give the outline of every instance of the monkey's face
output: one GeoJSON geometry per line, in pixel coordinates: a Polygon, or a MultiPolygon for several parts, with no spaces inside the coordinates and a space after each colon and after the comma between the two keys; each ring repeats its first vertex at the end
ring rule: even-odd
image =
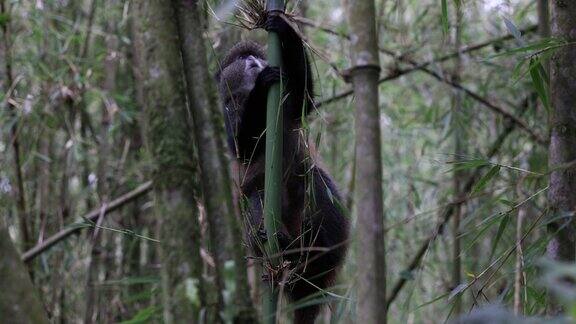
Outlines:
{"type": "Polygon", "coordinates": [[[225,97],[243,95],[248,95],[255,85],[258,74],[268,65],[267,61],[254,55],[249,54],[238,57],[235,61],[231,63],[222,70],[220,82],[220,91],[225,97]]]}
{"type": "Polygon", "coordinates": [[[244,59],[245,69],[245,74],[250,76],[251,79],[252,77],[255,83],[255,81],[257,76],[268,64],[266,60],[257,57],[253,55],[249,55],[244,59]]]}
{"type": "Polygon", "coordinates": [[[239,55],[223,69],[217,78],[219,79],[219,90],[224,102],[225,113],[227,129],[232,133],[236,133],[244,107],[244,103],[255,86],[258,75],[268,64],[266,60],[254,53],[247,53],[239,55]]]}

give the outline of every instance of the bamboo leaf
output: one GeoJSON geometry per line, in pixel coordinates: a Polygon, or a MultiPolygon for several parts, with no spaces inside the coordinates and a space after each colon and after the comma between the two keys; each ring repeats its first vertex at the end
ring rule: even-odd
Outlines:
{"type": "Polygon", "coordinates": [[[499,202],[503,204],[508,207],[512,208],[517,204],[514,202],[503,198],[499,198],[501,199],[498,199],[498,203],[499,202]]]}
{"type": "MultiPolygon", "coordinates": [[[[478,232],[473,238],[469,240],[467,246],[463,249],[463,253],[471,249],[476,242],[491,228],[493,224],[495,224],[498,218],[494,218],[487,222],[481,226],[478,232]]],[[[469,235],[467,234],[474,232],[472,231],[471,231],[467,233],[462,233],[462,236],[469,235]]]]}
{"type": "Polygon", "coordinates": [[[470,160],[456,161],[451,161],[447,163],[456,165],[447,172],[452,172],[466,170],[474,169],[488,165],[490,165],[490,161],[483,159],[468,159],[470,160]]]}
{"type": "Polygon", "coordinates": [[[499,242],[500,242],[502,236],[510,220],[510,214],[507,214],[501,219],[497,234],[495,238],[492,243],[492,247],[491,252],[489,258],[489,264],[492,260],[494,255],[499,242]]]}
{"type": "Polygon", "coordinates": [[[443,32],[445,35],[448,34],[449,29],[448,10],[447,5],[447,1],[445,0],[441,0],[441,9],[442,13],[441,17],[441,21],[443,32]]]}
{"type": "Polygon", "coordinates": [[[567,43],[561,40],[550,38],[551,39],[546,39],[507,50],[503,52],[489,56],[488,55],[488,60],[499,57],[504,56],[509,56],[515,54],[535,52],[548,52],[555,49],[566,45],[567,43]]]}
{"type": "Polygon", "coordinates": [[[530,300],[533,300],[535,305],[544,306],[546,303],[545,295],[546,297],[546,291],[539,291],[534,288],[531,286],[527,286],[526,289],[526,293],[530,300]]]}
{"type": "Polygon", "coordinates": [[[125,321],[119,322],[122,324],[131,324],[144,323],[148,323],[152,318],[158,311],[158,307],[154,306],[151,306],[140,310],[133,318],[125,321]]]}
{"type": "Polygon", "coordinates": [[[494,165],[482,178],[478,180],[478,181],[475,185],[472,191],[473,194],[478,192],[486,187],[489,182],[499,173],[500,169],[500,165],[494,165]]]}
{"type": "Polygon", "coordinates": [[[532,82],[533,85],[540,99],[548,111],[550,109],[550,105],[548,91],[547,82],[545,81],[546,77],[544,70],[539,60],[532,58],[530,61],[530,66],[529,70],[532,82]]]}
{"type": "Polygon", "coordinates": [[[528,61],[528,60],[523,59],[519,61],[515,66],[512,73],[512,79],[514,80],[513,85],[515,85],[523,76],[524,75],[523,68],[528,61]]]}

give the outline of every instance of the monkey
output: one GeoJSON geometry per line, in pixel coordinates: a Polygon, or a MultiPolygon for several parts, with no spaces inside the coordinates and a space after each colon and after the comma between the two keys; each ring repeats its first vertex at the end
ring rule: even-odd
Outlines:
{"type": "Polygon", "coordinates": [[[325,170],[312,161],[301,134],[302,122],[314,108],[313,93],[314,85],[307,51],[298,33],[279,15],[268,15],[264,27],[268,31],[276,32],[280,38],[283,68],[269,66],[262,45],[249,41],[241,42],[232,47],[221,63],[216,79],[223,104],[226,130],[231,153],[235,156],[243,170],[240,188],[247,201],[248,216],[247,229],[250,245],[256,255],[262,256],[262,243],[267,240],[263,222],[265,139],[267,95],[270,86],[280,81],[284,88],[281,107],[284,120],[282,132],[283,144],[281,199],[281,226],[276,235],[284,260],[289,260],[290,278],[283,287],[290,300],[297,303],[293,321],[298,324],[314,323],[321,308],[319,304],[300,307],[298,303],[321,296],[321,291],[332,286],[336,275],[345,258],[349,233],[349,221],[342,208],[340,195],[334,182],[325,170]]]}

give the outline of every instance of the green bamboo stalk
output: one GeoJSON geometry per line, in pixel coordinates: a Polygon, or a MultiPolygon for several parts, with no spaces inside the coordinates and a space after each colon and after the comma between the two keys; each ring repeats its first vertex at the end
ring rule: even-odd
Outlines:
{"type": "MultiPolygon", "coordinates": [[[[277,256],[279,251],[279,245],[275,234],[281,223],[281,199],[283,138],[282,134],[283,116],[281,109],[281,100],[282,88],[281,83],[276,83],[269,90],[267,100],[267,113],[265,159],[265,187],[264,210],[264,223],[267,233],[267,242],[265,248],[268,256],[277,256]]],[[[278,301],[278,290],[273,283],[270,274],[270,284],[265,290],[263,297],[263,323],[275,324],[276,320],[276,309],[278,301]]],[[[281,45],[279,37],[275,32],[268,32],[268,62],[271,67],[282,67],[281,45]]],[[[284,0],[268,0],[266,4],[266,10],[268,14],[278,14],[284,11],[284,0]]],[[[268,261],[275,270],[281,263],[280,257],[271,257],[268,261]]]]}
{"type": "Polygon", "coordinates": [[[357,322],[369,324],[386,324],[386,279],[384,209],[383,203],[380,113],[378,85],[380,66],[378,48],[378,37],[376,28],[375,1],[346,1],[351,43],[351,79],[355,96],[355,185],[354,200],[357,218],[356,227],[357,263],[357,322]]]}

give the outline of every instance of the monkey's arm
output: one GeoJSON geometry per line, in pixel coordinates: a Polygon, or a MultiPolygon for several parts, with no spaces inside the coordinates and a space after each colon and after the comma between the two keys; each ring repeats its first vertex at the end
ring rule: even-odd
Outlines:
{"type": "Polygon", "coordinates": [[[284,109],[287,109],[286,116],[291,119],[299,121],[303,116],[305,117],[313,108],[312,95],[313,97],[313,81],[309,59],[302,40],[293,28],[281,17],[276,15],[271,15],[266,22],[266,30],[276,32],[280,39],[282,47],[282,59],[283,65],[282,72],[286,77],[285,92],[288,96],[284,109]]]}
{"type": "Polygon", "coordinates": [[[280,81],[280,72],[278,68],[266,67],[259,74],[256,80],[256,84],[245,102],[237,138],[240,155],[243,159],[249,159],[253,156],[257,156],[264,147],[264,139],[263,135],[266,125],[266,111],[268,90],[272,84],[280,81]]]}

